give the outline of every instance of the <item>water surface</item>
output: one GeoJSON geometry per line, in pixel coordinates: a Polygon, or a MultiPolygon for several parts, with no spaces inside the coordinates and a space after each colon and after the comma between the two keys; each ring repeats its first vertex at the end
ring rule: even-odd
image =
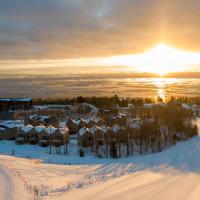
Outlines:
{"type": "Polygon", "coordinates": [[[200,96],[200,78],[143,78],[135,77],[125,73],[107,72],[105,74],[100,71],[87,71],[82,73],[81,69],[74,71],[72,68],[67,70],[43,69],[33,69],[19,70],[15,69],[11,70],[0,70],[0,97],[60,97],[89,96],[109,96],[117,94],[117,95],[127,97],[154,97],[159,96],[163,98],[171,96],[200,96]]]}

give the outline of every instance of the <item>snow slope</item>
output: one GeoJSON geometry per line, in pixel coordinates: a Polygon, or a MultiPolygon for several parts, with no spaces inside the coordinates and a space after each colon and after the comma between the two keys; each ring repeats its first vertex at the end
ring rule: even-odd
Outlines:
{"type": "MultiPolygon", "coordinates": [[[[129,200],[181,200],[185,199],[188,200],[198,200],[200,196],[200,138],[197,137],[190,141],[182,143],[166,151],[156,155],[150,156],[152,159],[146,160],[145,156],[143,162],[140,160],[138,164],[145,164],[147,161],[147,165],[151,163],[150,165],[155,166],[160,167],[160,169],[155,169],[148,168],[139,172],[131,173],[127,175],[114,179],[112,179],[104,183],[95,184],[88,188],[81,190],[81,192],[78,190],[71,191],[58,197],[48,198],[56,200],[57,199],[62,200],[66,199],[75,200],[83,199],[81,200],[120,200],[124,199],[129,200]]],[[[200,121],[198,121],[198,125],[200,129],[200,121]]]]}
{"type": "Polygon", "coordinates": [[[77,200],[81,199],[82,200],[124,200],[122,199],[131,200],[181,200],[185,199],[190,200],[198,200],[200,196],[200,175],[192,173],[187,174],[177,173],[171,173],[167,172],[163,173],[154,172],[147,170],[149,171],[144,171],[135,173],[128,175],[99,184],[90,187],[79,191],[78,189],[57,197],[50,197],[47,199],[58,200],[65,200],[63,199],[77,200]]]}
{"type": "Polygon", "coordinates": [[[25,200],[29,199],[30,195],[28,195],[27,189],[24,184],[24,183],[20,178],[19,174],[18,174],[10,167],[6,166],[2,160],[1,158],[0,165],[0,199],[5,200],[25,200]]]}
{"type": "MultiPolygon", "coordinates": [[[[28,190],[31,198],[33,195],[33,189],[36,185],[39,191],[40,199],[61,200],[67,199],[74,200],[82,199],[83,200],[107,200],[128,199],[138,200],[142,199],[155,200],[180,200],[184,199],[191,200],[198,200],[200,196],[200,137],[198,136],[189,141],[181,142],[174,146],[160,153],[147,155],[143,155],[121,159],[100,159],[90,156],[83,158],[72,155],[69,156],[49,155],[47,149],[29,145],[15,147],[16,156],[32,158],[33,159],[14,157],[7,155],[0,155],[0,188],[1,194],[0,199],[9,199],[8,193],[15,199],[20,199],[22,193],[26,194],[28,190]],[[58,164],[49,164],[51,163],[60,163],[58,164]]],[[[6,142],[0,145],[0,153],[9,154],[13,144],[6,142]]]]}

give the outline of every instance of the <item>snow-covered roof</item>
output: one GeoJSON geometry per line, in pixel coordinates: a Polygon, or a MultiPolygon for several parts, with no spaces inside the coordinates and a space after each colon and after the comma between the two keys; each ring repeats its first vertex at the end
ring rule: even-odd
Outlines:
{"type": "Polygon", "coordinates": [[[31,120],[34,119],[42,121],[50,118],[49,116],[42,116],[36,115],[33,115],[29,116],[30,121],[31,120]]]}
{"type": "Polygon", "coordinates": [[[18,101],[24,102],[28,102],[33,100],[30,98],[0,98],[0,101],[2,101],[6,102],[4,101],[9,102],[7,101],[11,102],[9,101],[14,102],[20,102],[18,101]]]}
{"type": "Polygon", "coordinates": [[[29,118],[31,120],[39,116],[37,115],[30,115],[29,118]]]}
{"type": "Polygon", "coordinates": [[[9,123],[7,124],[5,123],[1,125],[4,127],[13,129],[11,128],[17,128],[16,124],[14,123],[9,123]]]}
{"type": "Polygon", "coordinates": [[[44,131],[49,134],[53,134],[54,132],[58,130],[58,129],[52,126],[47,127],[49,128],[44,128],[44,131]]]}
{"type": "Polygon", "coordinates": [[[82,136],[87,132],[89,132],[89,129],[87,128],[81,128],[79,131],[79,135],[82,136]]]}
{"type": "Polygon", "coordinates": [[[41,109],[39,110],[46,109],[50,109],[54,108],[52,109],[57,108],[55,109],[59,108],[57,109],[63,109],[67,107],[68,106],[70,105],[57,105],[51,104],[53,105],[49,104],[51,105],[44,105],[34,106],[35,109],[41,109]]]}
{"type": "Polygon", "coordinates": [[[86,129],[85,128],[81,128],[79,131],[79,135],[81,136],[85,134],[86,133],[86,129]]]}
{"type": "Polygon", "coordinates": [[[24,125],[24,121],[20,120],[4,120],[6,121],[2,121],[0,124],[1,125],[8,128],[11,128],[11,126],[16,127],[20,127],[24,125]]]}
{"type": "Polygon", "coordinates": [[[34,128],[36,132],[40,133],[42,131],[47,127],[44,126],[37,126],[34,128]]]}
{"type": "Polygon", "coordinates": [[[74,123],[77,125],[79,125],[81,121],[82,120],[73,120],[73,124],[74,123]]]}
{"type": "Polygon", "coordinates": [[[32,125],[28,125],[26,126],[20,127],[21,130],[26,133],[30,132],[33,128],[33,126],[32,125]]]}
{"type": "Polygon", "coordinates": [[[49,116],[39,116],[39,119],[42,120],[42,121],[50,118],[49,116]]]}

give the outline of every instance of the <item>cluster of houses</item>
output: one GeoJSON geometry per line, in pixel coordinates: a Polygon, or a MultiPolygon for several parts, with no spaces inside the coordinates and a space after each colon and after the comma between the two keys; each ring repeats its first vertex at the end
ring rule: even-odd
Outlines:
{"type": "Polygon", "coordinates": [[[19,120],[5,120],[7,121],[2,121],[0,124],[0,138],[1,140],[4,139],[12,140],[15,139],[18,127],[23,126],[23,122],[19,120]]]}
{"type": "MultiPolygon", "coordinates": [[[[102,146],[108,148],[107,153],[109,152],[109,148],[112,148],[112,145],[117,146],[120,148],[121,144],[127,147],[127,153],[128,151],[129,145],[136,146],[153,149],[159,147],[160,144],[166,146],[171,143],[171,138],[173,134],[169,133],[168,127],[163,125],[159,127],[157,136],[151,132],[153,129],[154,119],[140,119],[127,114],[133,109],[133,105],[129,103],[128,107],[121,107],[117,106],[120,114],[109,114],[106,110],[106,114],[102,112],[98,115],[82,118],[68,118],[61,122],[55,117],[36,115],[36,114],[28,116],[24,121],[16,120],[8,120],[0,122],[0,139],[7,139],[12,140],[14,139],[17,144],[23,144],[27,143],[32,144],[37,144],[43,147],[49,146],[53,146],[57,147],[68,144],[72,134],[77,140],[77,145],[84,148],[91,148],[96,150],[102,146]],[[149,137],[142,137],[148,140],[148,141],[141,140],[141,134],[144,127],[146,128],[145,133],[149,137]]],[[[180,133],[175,133],[177,138],[184,139],[184,134],[180,133]]],[[[196,111],[197,115],[200,113],[200,108],[196,106],[197,107],[193,107],[193,111],[196,111]]],[[[149,104],[144,107],[149,108],[154,104],[149,104]]],[[[188,107],[186,108],[191,109],[192,108],[188,107]]],[[[186,107],[186,105],[182,106],[186,107]]]]}
{"type": "Polygon", "coordinates": [[[49,146],[47,145],[59,146],[67,144],[69,141],[69,131],[67,127],[55,127],[50,124],[49,123],[47,127],[43,124],[33,126],[32,124],[26,124],[22,121],[18,120],[8,120],[0,123],[0,139],[3,140],[14,140],[18,144],[23,144],[27,143],[32,144],[38,144],[41,146],[49,146]]]}
{"type": "Polygon", "coordinates": [[[116,124],[111,127],[105,125],[99,126],[94,125],[90,128],[82,127],[78,132],[78,143],[80,146],[87,147],[96,146],[94,147],[101,146],[104,144],[108,144],[108,143],[117,141],[117,138],[124,135],[125,137],[125,129],[116,124]]]}
{"type": "Polygon", "coordinates": [[[52,145],[57,147],[63,145],[67,144],[69,142],[69,138],[68,129],[66,128],[56,128],[52,126],[44,127],[46,126],[37,126],[33,127],[32,125],[27,125],[18,128],[15,140],[17,144],[22,144],[26,143],[33,144],[38,144],[41,146],[45,147],[49,145],[52,145]]]}
{"type": "MultiPolygon", "coordinates": [[[[153,119],[144,120],[142,121],[138,118],[131,118],[127,119],[122,115],[118,115],[120,116],[113,116],[109,119],[109,123],[105,121],[101,118],[94,117],[96,118],[79,119],[77,120],[69,119],[66,124],[69,130],[69,134],[77,134],[78,144],[83,147],[96,147],[104,145],[108,145],[114,143],[127,143],[127,141],[135,138],[139,136],[141,128],[144,124],[151,124],[153,123],[153,119]]],[[[168,127],[163,126],[160,128],[160,132],[162,136],[163,137],[164,137],[168,135],[168,127]]]]}
{"type": "Polygon", "coordinates": [[[41,146],[47,146],[51,144],[55,146],[58,146],[66,144],[69,142],[69,135],[77,134],[77,141],[78,145],[85,147],[89,147],[95,144],[98,145],[104,144],[108,139],[105,138],[116,139],[117,135],[125,133],[125,128],[117,124],[117,120],[121,121],[121,117],[116,117],[111,119],[113,125],[109,125],[100,117],[89,117],[84,119],[82,118],[75,119],[69,118],[64,125],[61,126],[57,119],[47,116],[30,115],[24,122],[19,120],[7,120],[0,123],[0,139],[15,140],[17,144],[23,144],[27,143],[32,144],[38,144],[41,146]]]}
{"type": "MultiPolygon", "coordinates": [[[[122,141],[126,139],[128,134],[131,138],[131,136],[140,130],[143,122],[136,118],[127,120],[123,115],[115,116],[110,117],[109,124],[106,121],[100,117],[89,117],[85,119],[81,118],[75,119],[69,118],[64,125],[60,126],[58,120],[54,118],[47,116],[43,116],[33,115],[26,118],[25,122],[14,120],[8,120],[0,123],[0,139],[15,139],[16,143],[21,144],[27,143],[34,144],[38,144],[42,146],[49,146],[50,142],[57,146],[69,143],[69,135],[73,135],[77,134],[77,141],[80,146],[89,147],[95,145],[102,145],[114,141],[118,140],[122,141]]],[[[167,132],[167,130],[164,131],[167,132]]]]}

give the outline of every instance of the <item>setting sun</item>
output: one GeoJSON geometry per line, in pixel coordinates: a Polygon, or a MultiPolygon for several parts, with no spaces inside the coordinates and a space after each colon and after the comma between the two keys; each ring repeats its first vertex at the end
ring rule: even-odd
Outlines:
{"type": "Polygon", "coordinates": [[[168,45],[163,43],[161,43],[156,45],[150,49],[142,53],[132,55],[116,56],[111,57],[106,59],[104,64],[111,65],[119,65],[124,66],[124,65],[132,67],[134,71],[144,72],[155,73],[161,75],[174,72],[182,72],[189,71],[194,68],[194,67],[199,65],[200,61],[200,54],[196,52],[193,52],[179,49],[168,45]]]}
{"type": "Polygon", "coordinates": [[[129,64],[137,67],[139,71],[145,72],[156,73],[160,75],[162,75],[173,72],[180,72],[185,71],[191,67],[193,65],[194,65],[200,61],[200,57],[199,53],[189,52],[182,50],[177,49],[168,45],[161,43],[141,54],[133,55],[132,58],[129,58],[129,64]]]}
{"type": "Polygon", "coordinates": [[[141,62],[141,70],[146,70],[149,72],[157,73],[158,74],[163,75],[167,73],[174,72],[178,72],[183,71],[187,68],[189,64],[191,64],[195,55],[191,53],[187,53],[184,51],[176,49],[165,44],[160,44],[158,45],[149,50],[142,55],[140,56],[143,56],[143,60],[141,62]]]}

